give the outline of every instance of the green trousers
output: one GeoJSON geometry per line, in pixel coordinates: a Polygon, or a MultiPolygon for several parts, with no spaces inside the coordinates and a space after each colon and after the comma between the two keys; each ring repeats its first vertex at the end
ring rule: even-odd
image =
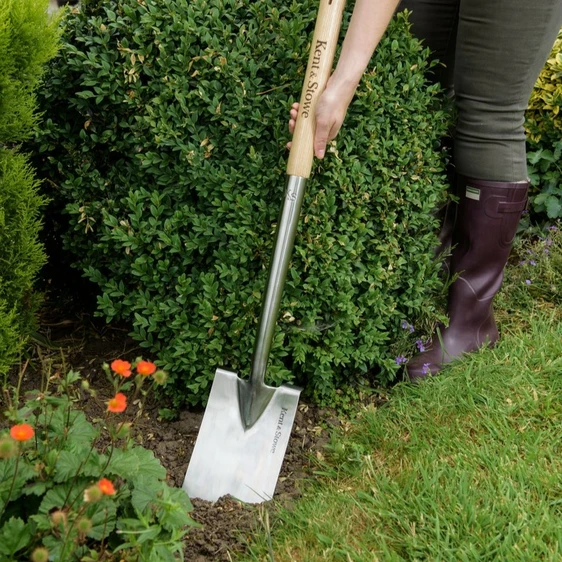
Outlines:
{"type": "Polygon", "coordinates": [[[442,63],[438,78],[454,94],[458,115],[454,136],[454,162],[458,173],[468,177],[485,180],[513,182],[525,180],[527,176],[524,123],[524,115],[534,84],[550,52],[562,23],[562,0],[402,0],[398,10],[407,9],[411,11],[412,32],[428,46],[442,63]]]}

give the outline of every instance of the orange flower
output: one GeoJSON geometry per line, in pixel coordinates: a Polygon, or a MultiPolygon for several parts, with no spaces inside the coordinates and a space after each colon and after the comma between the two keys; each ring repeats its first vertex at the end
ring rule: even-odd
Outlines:
{"type": "Polygon", "coordinates": [[[106,495],[114,495],[116,492],[112,482],[108,479],[107,478],[103,478],[98,482],[98,486],[102,493],[106,495]]]}
{"type": "Polygon", "coordinates": [[[108,404],[108,411],[116,413],[122,412],[126,409],[127,405],[127,400],[126,396],[122,393],[117,393],[114,398],[110,399],[107,404],[108,404]]]}
{"type": "Polygon", "coordinates": [[[23,423],[22,424],[14,425],[10,430],[10,434],[12,438],[16,440],[21,442],[30,440],[35,434],[34,430],[29,424],[23,423]]]}
{"type": "Polygon", "coordinates": [[[124,361],[120,359],[115,359],[111,364],[111,369],[116,373],[124,377],[129,377],[131,374],[131,365],[128,361],[124,361]]]}
{"type": "Polygon", "coordinates": [[[154,363],[147,361],[141,361],[137,364],[136,368],[138,373],[143,376],[147,376],[151,375],[155,372],[157,367],[154,363]]]}

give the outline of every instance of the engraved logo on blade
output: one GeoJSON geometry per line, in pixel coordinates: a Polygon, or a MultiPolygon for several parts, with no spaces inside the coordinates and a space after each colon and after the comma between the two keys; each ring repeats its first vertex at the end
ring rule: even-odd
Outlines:
{"type": "Polygon", "coordinates": [[[287,411],[287,408],[282,408],[279,416],[276,430],[271,449],[271,454],[275,453],[277,446],[282,434],[282,429],[287,411]]]}

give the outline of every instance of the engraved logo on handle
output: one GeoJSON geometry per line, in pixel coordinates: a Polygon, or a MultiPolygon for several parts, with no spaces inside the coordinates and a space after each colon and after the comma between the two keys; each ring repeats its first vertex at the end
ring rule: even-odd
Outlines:
{"type": "Polygon", "coordinates": [[[306,87],[300,116],[306,119],[310,116],[310,112],[315,92],[319,89],[319,84],[316,79],[320,68],[320,62],[323,55],[326,52],[328,41],[317,40],[315,45],[311,68],[306,87]]]}

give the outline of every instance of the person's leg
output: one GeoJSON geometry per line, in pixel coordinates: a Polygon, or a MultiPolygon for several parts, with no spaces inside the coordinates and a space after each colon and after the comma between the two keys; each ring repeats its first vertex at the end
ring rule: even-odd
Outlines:
{"type": "Polygon", "coordinates": [[[432,76],[448,91],[452,93],[453,85],[453,76],[455,51],[460,0],[402,0],[399,5],[397,11],[402,11],[406,9],[411,12],[410,19],[412,26],[412,33],[419,39],[431,50],[433,58],[439,60],[440,64],[433,72],[432,76]]]}
{"type": "Polygon", "coordinates": [[[550,51],[562,22],[562,2],[558,0],[537,0],[531,3],[526,0],[461,0],[455,66],[455,89],[458,111],[458,119],[455,137],[455,154],[459,199],[457,219],[453,235],[452,272],[460,275],[450,288],[448,305],[449,325],[432,342],[427,352],[418,355],[407,364],[408,375],[414,380],[439,371],[443,365],[467,352],[474,351],[487,342],[493,343],[499,338],[492,310],[492,300],[501,286],[503,271],[527,196],[524,114],[534,83],[550,51]]]}
{"type": "MultiPolygon", "coordinates": [[[[460,0],[402,0],[397,10],[402,12],[405,8],[411,13],[409,17],[412,27],[412,33],[430,49],[432,58],[437,59],[440,63],[427,75],[430,81],[439,82],[444,89],[448,97],[454,97],[453,76],[460,0]]],[[[456,204],[450,199],[435,211],[435,215],[441,225],[438,245],[435,249],[435,256],[443,256],[443,271],[449,271],[449,256],[453,229],[456,218],[456,204]]],[[[453,147],[452,133],[441,140],[442,147],[449,155],[449,162],[447,169],[449,192],[456,199],[457,195],[456,190],[455,172],[452,160],[453,147]]]]}
{"type": "Polygon", "coordinates": [[[562,0],[461,0],[454,79],[458,117],[455,135],[455,160],[457,172],[464,176],[496,181],[521,181],[527,178],[524,123],[525,113],[534,84],[550,52],[562,23],[562,0]]]}

